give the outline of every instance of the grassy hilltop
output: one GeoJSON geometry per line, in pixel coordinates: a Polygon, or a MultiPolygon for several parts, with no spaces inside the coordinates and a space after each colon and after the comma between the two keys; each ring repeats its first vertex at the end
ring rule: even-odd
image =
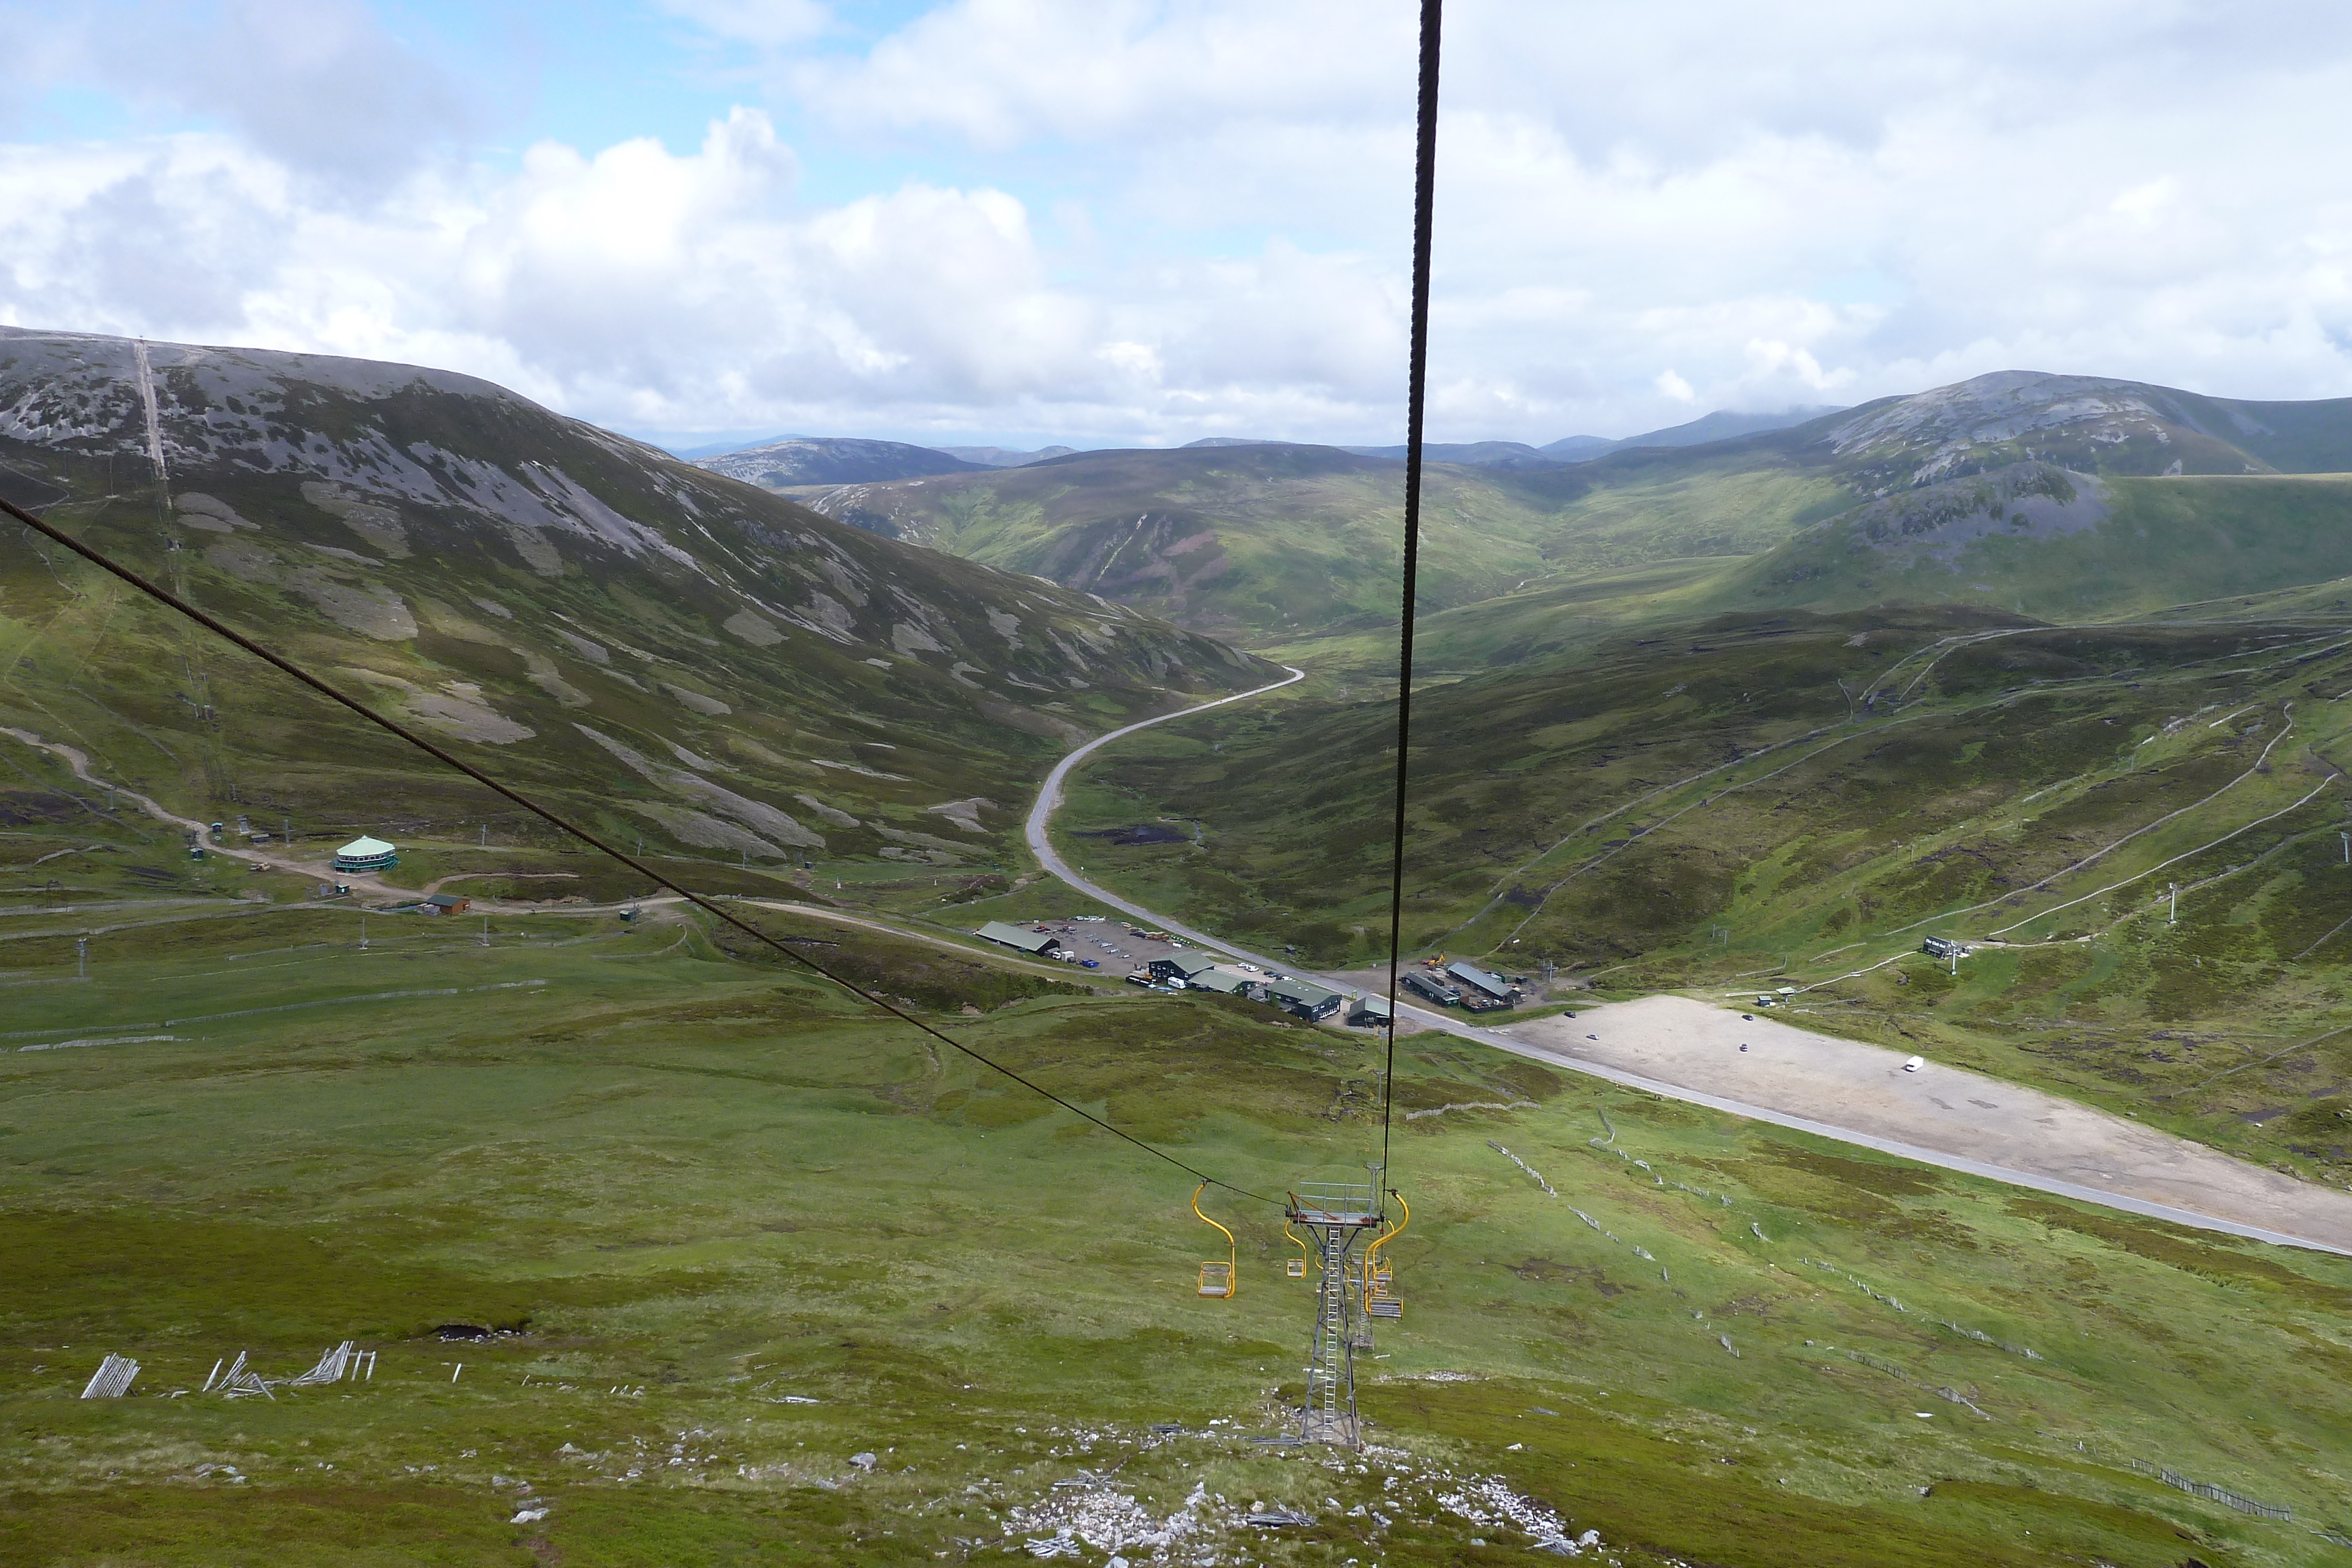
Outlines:
{"type": "MultiPolygon", "coordinates": [[[[2259,1565],[2327,1562],[2352,1437],[2340,1335],[2352,1264],[2200,1237],[1821,1145],[1435,1040],[1402,1063],[1395,1174],[1417,1217],[1392,1248],[1405,1312],[1362,1364],[1374,1446],[1363,1458],[1259,1446],[1297,1395],[1308,1303],[1274,1210],[1213,1191],[1205,1203],[1241,1236],[1240,1298],[1202,1301],[1192,1273],[1215,1238],[1186,1211],[1191,1182],[823,985],[658,910],[635,928],[593,911],[446,924],[376,917],[362,952],[354,912],[208,899],[144,910],[138,936],[102,939],[79,981],[68,925],[40,908],[8,917],[9,1049],[0,1058],[0,1418],[8,1435],[0,1558],[23,1563],[202,1564],[1012,1561],[1066,1530],[1080,1561],[1451,1563],[1515,1560],[1555,1527],[1612,1563],[2259,1565]],[[373,1379],[230,1402],[198,1390],[223,1356],[283,1378],[344,1338],[377,1354],[373,1379]],[[2160,1485],[2136,1459],[2295,1511],[2292,1522],[2254,1518],[2160,1485]],[[131,1398],[75,1397],[106,1352],[142,1363],[131,1398]],[[1240,1517],[1263,1503],[1312,1522],[1261,1531],[1240,1517]]],[[[1347,1173],[1376,1148],[1370,1041],[1211,998],[1090,995],[973,954],[961,959],[832,922],[761,916],[836,959],[898,976],[934,1024],[1192,1162],[1259,1192],[1347,1173]]],[[[60,847],[136,868],[159,852],[86,817],[0,839],[19,868],[60,847]]],[[[61,801],[81,787],[33,769],[61,801]]]]}

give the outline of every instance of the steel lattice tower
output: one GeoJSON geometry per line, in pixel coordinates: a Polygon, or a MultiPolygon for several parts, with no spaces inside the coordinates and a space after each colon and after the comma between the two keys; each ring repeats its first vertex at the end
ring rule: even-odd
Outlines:
{"type": "Polygon", "coordinates": [[[1377,1185],[1304,1185],[1289,1198],[1288,1219],[1314,1234],[1319,1273],[1306,1395],[1301,1413],[1301,1438],[1354,1448],[1361,1444],[1356,1405],[1353,1358],[1359,1343],[1369,1344],[1369,1331],[1351,1256],[1359,1242],[1385,1223],[1377,1185]]]}

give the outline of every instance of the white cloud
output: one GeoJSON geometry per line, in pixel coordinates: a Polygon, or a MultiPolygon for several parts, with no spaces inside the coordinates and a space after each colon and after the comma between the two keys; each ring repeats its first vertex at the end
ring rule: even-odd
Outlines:
{"type": "Polygon", "coordinates": [[[102,0],[89,5],[0,7],[0,45],[7,48],[18,92],[60,83],[112,93],[135,114],[176,116],[219,127],[289,170],[317,177],[310,199],[327,203],[379,195],[388,184],[462,142],[487,121],[479,93],[458,74],[389,33],[360,0],[231,0],[202,9],[102,0]]]}
{"type": "MultiPolygon", "coordinates": [[[[484,89],[346,0],[304,7],[238,1],[128,33],[108,57],[90,25],[0,8],[0,37],[42,82],[94,85],[168,119],[103,141],[0,147],[0,314],[18,321],[415,358],[488,374],[582,415],[643,430],[1011,431],[1177,440],[1210,433],[1391,439],[1402,421],[1413,7],[1404,0],[951,0],[870,41],[814,0],[665,0],[663,28],[746,51],[793,144],[755,107],[723,112],[688,151],[625,132],[575,145],[545,139],[508,161],[478,147],[484,89]],[[820,202],[853,167],[892,171],[820,202]]],[[[1964,29],[1934,10],[1843,0],[1773,9],[1722,3],[1636,8],[1457,0],[1449,7],[1433,361],[1433,433],[1444,439],[1626,433],[1709,408],[1859,400],[2005,367],[2113,372],[2250,397],[2352,394],[2352,170],[2335,158],[2352,99],[2352,11],[2285,0],[2257,27],[2187,0],[1985,1],[1964,29]]]]}
{"type": "Polygon", "coordinates": [[[780,48],[822,36],[835,26],[830,11],[815,0],[656,0],[663,11],[695,23],[711,35],[763,48],[780,48]]]}

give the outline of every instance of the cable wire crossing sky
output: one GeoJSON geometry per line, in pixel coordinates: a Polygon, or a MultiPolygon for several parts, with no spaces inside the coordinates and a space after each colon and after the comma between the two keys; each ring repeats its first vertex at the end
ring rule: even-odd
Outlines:
{"type": "MultiPolygon", "coordinates": [[[[792,432],[1013,444],[1168,444],[1218,434],[1359,443],[1399,440],[1408,298],[1416,7],[1406,0],[984,0],[864,5],[798,0],[99,3],[0,6],[0,37],[16,69],[0,107],[0,321],[416,361],[490,377],[566,413],[677,445],[792,432]]],[[[2352,10],[2291,0],[2256,11],[2145,0],[1990,0],[1966,15],[1832,0],[1778,8],[1452,0],[1433,284],[1429,437],[1441,441],[1624,435],[1710,412],[1855,402],[2007,368],[2120,376],[2248,399],[2352,395],[2352,166],[2337,157],[2352,111],[2352,10]]]]}

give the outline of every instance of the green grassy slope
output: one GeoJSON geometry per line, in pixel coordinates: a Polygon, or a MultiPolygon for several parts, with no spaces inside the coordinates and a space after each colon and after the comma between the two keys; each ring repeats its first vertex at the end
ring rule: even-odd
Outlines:
{"type": "MultiPolygon", "coordinates": [[[[1740,582],[1748,557],[1720,556],[1665,559],[1623,570],[1552,574],[1509,593],[1416,618],[1415,682],[1453,680],[1511,664],[1582,653],[1631,628],[1703,615],[1740,582]]],[[[1400,643],[1393,624],[1340,631],[1264,647],[1264,657],[1341,679],[1394,680],[1400,643]]]]}
{"type": "MultiPolygon", "coordinates": [[[[1394,621],[1402,513],[1402,465],[1325,447],[1274,445],[1082,454],[1013,470],[801,493],[827,514],[1005,570],[1035,574],[1222,634],[1253,641],[1360,616],[1394,621]]],[[[1543,511],[1487,484],[1476,470],[1441,468],[1431,473],[1424,598],[1432,607],[1484,598],[1540,570],[1543,511]]]]}
{"type": "MultiPolygon", "coordinates": [[[[1768,973],[1803,986],[1823,1025],[1942,1043],[1991,1071],[2161,1120],[2207,1142],[2352,1181],[2352,1057],[2343,1046],[2352,876],[2339,866],[2347,735],[2352,735],[2352,635],[2337,622],[2033,628],[1955,612],[1726,619],[1666,638],[1622,640],[1580,668],[1517,667],[1425,692],[1416,705],[1407,936],[1416,949],[1494,954],[1523,970],[1548,957],[1616,988],[1710,988],[1768,973]],[[1910,954],[1927,931],[2000,944],[1950,982],[1910,954]],[[2155,903],[2171,882],[2182,886],[2180,925],[2168,926],[2155,903]]],[[[1128,847],[1087,840],[1089,873],[1213,929],[1297,945],[1324,964],[1365,960],[1385,939],[1389,713],[1381,704],[1309,697],[1259,711],[1171,725],[1111,749],[1074,795],[1070,832],[1169,814],[1200,822],[1201,844],[1128,847]]]]}
{"type": "MultiPolygon", "coordinates": [[[[1442,1564],[1523,1558],[1535,1538],[1498,1512],[1532,1504],[1632,1568],[1669,1563],[2267,1565],[2324,1562],[2314,1528],[2347,1521],[2352,1416],[2340,1341],[2352,1264],[2179,1232],[1739,1124],[1439,1040],[1402,1062],[1395,1166],[1415,1219],[1391,1249],[1405,1312],[1362,1365],[1376,1447],[1360,1459],[1258,1446],[1296,1394],[1309,1305],[1272,1209],[1212,1195],[1240,1237],[1240,1298],[1202,1301],[1192,1273],[1213,1236],[1185,1211],[1192,1182],[816,985],[662,916],[642,930],[593,915],[499,918],[488,933],[380,916],[362,953],[352,914],[212,903],[150,906],[142,939],[100,944],[87,981],[37,915],[0,917],[12,999],[0,1069],[1,1557],[31,1564],[441,1563],[1008,1561],[1067,1530],[1082,1561],[1442,1564]],[[372,1380],[232,1402],[196,1391],[225,1355],[283,1378],[347,1337],[378,1354],[372,1380]],[[2137,1459],[2294,1509],[2292,1523],[2252,1519],[2158,1484],[2137,1459]],[[131,1398],[74,1397],[108,1351],[142,1363],[131,1398]],[[1300,1510],[1312,1524],[1263,1532],[1239,1517],[1260,1503],[1300,1510]],[[441,1323],[480,1325],[496,1338],[444,1342],[441,1323]]],[[[835,956],[902,974],[932,1021],[1192,1161],[1260,1191],[1348,1170],[1374,1144],[1370,1042],[1206,998],[1086,997],[820,922],[782,924],[835,956]]],[[[168,869],[127,832],[17,821],[10,838],[168,869]]]]}
{"type": "MultiPolygon", "coordinates": [[[[1402,465],[1318,447],[1273,445],[1083,454],[1012,471],[795,492],[831,516],[992,565],[1038,575],[1255,645],[1346,629],[1393,626],[1401,552],[1402,465]]],[[[1636,567],[1669,558],[1759,551],[1854,501],[1832,477],[1801,472],[1776,453],[1720,461],[1658,451],[1579,467],[1494,470],[1431,465],[1424,493],[1419,601],[1432,612],[1510,592],[1530,580],[1636,567]]]]}
{"type": "MultiPolygon", "coordinates": [[[[1210,640],[1085,596],[873,536],[475,383],[397,367],[152,347],[168,486],[144,455],[145,423],[121,340],[0,334],[0,389],[26,411],[0,442],[0,464],[45,494],[47,517],[344,687],[650,851],[787,866],[803,859],[985,866],[1010,849],[1017,806],[1052,757],[1085,735],[1197,694],[1265,678],[1267,667],[1210,640]]],[[[209,821],[247,813],[267,831],[290,815],[312,844],[369,827],[406,833],[466,822],[520,831],[517,814],[19,528],[0,533],[0,722],[89,751],[101,773],[209,821]]]]}

